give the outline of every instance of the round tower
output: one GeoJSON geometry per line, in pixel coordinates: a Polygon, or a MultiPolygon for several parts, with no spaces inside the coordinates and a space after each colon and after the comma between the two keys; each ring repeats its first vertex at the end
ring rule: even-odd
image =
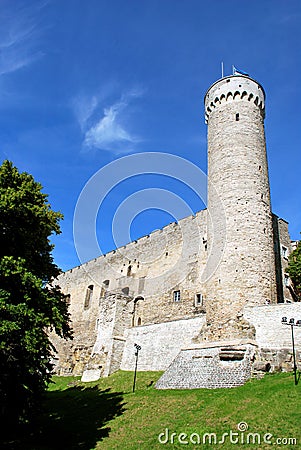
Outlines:
{"type": "Polygon", "coordinates": [[[272,220],[264,125],[265,109],[265,94],[261,85],[250,77],[242,75],[234,75],[220,79],[211,86],[205,96],[205,116],[208,127],[208,253],[215,262],[220,261],[211,270],[207,286],[206,308],[207,312],[207,339],[224,339],[242,337],[252,337],[252,331],[243,318],[243,307],[249,305],[259,305],[275,302],[275,269],[273,243],[272,220]]]}

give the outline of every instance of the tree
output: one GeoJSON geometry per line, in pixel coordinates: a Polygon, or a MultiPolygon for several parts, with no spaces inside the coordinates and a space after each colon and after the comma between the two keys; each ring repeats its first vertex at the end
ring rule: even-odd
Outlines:
{"type": "Polygon", "coordinates": [[[300,240],[295,250],[290,254],[289,258],[289,262],[287,270],[287,272],[289,275],[293,284],[294,291],[299,301],[301,301],[301,242],[300,240]]]}
{"type": "Polygon", "coordinates": [[[54,246],[50,242],[50,235],[60,233],[59,221],[62,217],[61,213],[52,211],[46,194],[42,193],[42,186],[28,173],[21,173],[6,159],[0,167],[0,397],[1,401],[0,412],[1,422],[14,423],[27,420],[38,404],[42,393],[50,380],[52,368],[51,359],[54,349],[48,337],[49,330],[54,330],[62,338],[71,338],[72,334],[69,324],[69,317],[66,297],[53,282],[60,272],[54,261],[51,253],[54,246]]]}

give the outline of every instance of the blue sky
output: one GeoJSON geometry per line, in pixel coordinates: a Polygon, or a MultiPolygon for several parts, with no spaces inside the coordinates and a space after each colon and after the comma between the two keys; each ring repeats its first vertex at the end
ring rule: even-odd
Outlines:
{"type": "MultiPolygon", "coordinates": [[[[55,240],[55,262],[65,270],[78,264],[72,236],[72,224],[75,205],[84,185],[95,172],[117,158],[140,152],[164,152],[186,158],[206,172],[206,128],[203,118],[203,97],[209,86],[221,76],[220,62],[224,61],[225,73],[230,75],[232,64],[246,71],[263,85],[266,92],[266,130],[273,212],[289,221],[292,239],[298,239],[301,228],[300,182],[301,152],[300,76],[301,70],[301,2],[297,0],[226,0],[109,0],[60,0],[38,1],[0,0],[0,158],[12,160],[19,170],[30,172],[43,185],[54,210],[63,211],[62,234],[55,240]]],[[[114,247],[110,229],[113,215],[120,202],[136,191],[153,187],[170,190],[188,202],[193,212],[204,207],[199,199],[183,184],[159,175],[140,175],[113,188],[106,200],[96,222],[104,243],[104,252],[114,247]]],[[[173,220],[170,214],[150,208],[133,219],[131,237],[136,238],[173,220]]]]}

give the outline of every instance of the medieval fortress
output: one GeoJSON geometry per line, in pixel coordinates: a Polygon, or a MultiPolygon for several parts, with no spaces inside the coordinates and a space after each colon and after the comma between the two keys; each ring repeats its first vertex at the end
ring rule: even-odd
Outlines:
{"type": "MultiPolygon", "coordinates": [[[[95,380],[119,370],[135,370],[135,343],[141,346],[137,370],[164,371],[156,388],[229,387],[242,384],[255,373],[292,369],[291,330],[281,324],[281,317],[301,319],[301,304],[297,302],[285,271],[292,248],[286,221],[271,213],[271,208],[264,125],[265,111],[265,94],[261,85],[250,77],[238,73],[218,80],[210,87],[205,96],[205,119],[208,126],[208,207],[195,215],[180,220],[111,252],[61,274],[57,282],[68,297],[74,337],[70,342],[51,336],[57,350],[56,371],[62,375],[81,375],[84,381],[95,380]]],[[[301,328],[295,328],[297,358],[300,362],[301,328]]]]}

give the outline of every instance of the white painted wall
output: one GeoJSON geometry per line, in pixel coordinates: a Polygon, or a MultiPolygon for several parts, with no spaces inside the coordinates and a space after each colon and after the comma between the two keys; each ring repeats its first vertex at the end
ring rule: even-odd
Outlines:
{"type": "Polygon", "coordinates": [[[193,337],[198,335],[205,322],[205,316],[198,318],[174,321],[158,324],[135,327],[127,330],[125,335],[126,341],[121,366],[121,370],[134,370],[135,364],[135,353],[134,342],[141,346],[138,361],[138,371],[155,371],[166,370],[182,348],[192,343],[193,337]]]}

